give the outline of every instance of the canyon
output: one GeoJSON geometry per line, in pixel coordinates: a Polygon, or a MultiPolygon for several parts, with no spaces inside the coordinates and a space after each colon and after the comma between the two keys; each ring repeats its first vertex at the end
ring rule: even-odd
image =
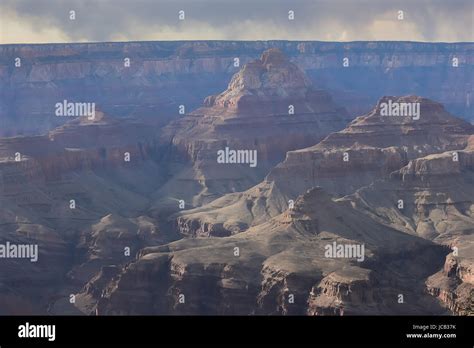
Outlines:
{"type": "Polygon", "coordinates": [[[154,42],[51,45],[1,45],[0,74],[0,244],[38,244],[39,261],[0,259],[0,314],[129,315],[133,314],[306,315],[472,315],[474,294],[473,262],[474,208],[474,131],[469,77],[472,70],[472,43],[440,44],[386,42],[329,43],[319,42],[154,42]],[[55,117],[54,105],[61,100],[96,103],[95,117],[55,117]],[[417,115],[390,116],[383,107],[398,104],[419,106],[417,115]],[[324,253],[333,244],[364,252],[356,257],[324,253]],[[218,160],[219,151],[250,151],[243,161],[218,160]],[[10,65],[15,56],[22,56],[22,69],[10,65]],[[449,66],[453,55],[460,59],[459,68],[449,66]],[[348,55],[350,67],[344,68],[339,60],[348,55]],[[130,67],[123,66],[123,57],[130,57],[130,67]]]}

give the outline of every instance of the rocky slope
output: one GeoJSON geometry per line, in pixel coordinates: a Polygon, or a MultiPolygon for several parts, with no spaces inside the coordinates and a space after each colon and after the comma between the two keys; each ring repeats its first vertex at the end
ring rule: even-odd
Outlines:
{"type": "Polygon", "coordinates": [[[227,89],[222,94],[207,97],[204,102],[204,106],[173,122],[162,130],[161,143],[171,145],[169,156],[164,160],[172,169],[173,178],[156,194],[159,200],[155,209],[162,209],[162,203],[177,206],[176,200],[182,199],[190,206],[198,206],[214,199],[225,193],[245,190],[260,181],[274,165],[283,159],[287,151],[304,147],[316,143],[329,133],[342,129],[350,120],[344,109],[336,106],[326,92],[314,89],[305,74],[278,49],[271,49],[264,52],[260,59],[248,63],[232,78],[227,89]],[[245,163],[220,163],[219,152],[228,149],[232,151],[249,151],[255,154],[254,162],[245,156],[245,163]],[[191,162],[179,171],[171,163],[184,159],[191,162]]]}
{"type": "Polygon", "coordinates": [[[39,255],[38,262],[32,263],[28,260],[2,259],[1,299],[7,301],[2,308],[5,314],[19,314],[55,312],[55,301],[66,302],[74,287],[81,287],[105,265],[127,263],[143,245],[161,244],[174,238],[158,228],[159,222],[143,214],[150,203],[149,190],[160,186],[160,170],[153,158],[153,131],[139,123],[113,120],[99,111],[94,121],[76,119],[44,136],[0,138],[0,203],[2,207],[0,217],[0,243],[27,244],[38,245],[39,255]],[[124,152],[130,152],[130,163],[124,160],[124,152]],[[124,247],[131,248],[127,258],[124,254],[124,247]]]}
{"type": "Polygon", "coordinates": [[[224,235],[242,231],[251,226],[262,222],[286,209],[298,195],[315,186],[320,186],[337,196],[343,196],[354,192],[361,187],[371,184],[374,180],[388,176],[392,171],[397,170],[408,164],[413,159],[450,150],[463,150],[467,145],[469,136],[474,133],[474,126],[447,113],[441,104],[427,99],[414,96],[406,97],[382,97],[371,112],[352,121],[344,130],[331,134],[317,145],[307,148],[288,152],[285,160],[273,168],[262,183],[246,191],[227,195],[201,207],[178,214],[176,218],[178,231],[186,235],[224,235]],[[419,117],[381,116],[381,106],[391,101],[397,103],[420,103],[419,117]]]}
{"type": "Polygon", "coordinates": [[[312,315],[391,314],[440,314],[446,312],[424,289],[423,279],[441,267],[445,249],[423,239],[400,232],[378,223],[344,202],[335,201],[321,189],[312,189],[297,200],[295,207],[261,225],[232,237],[197,239],[186,239],[163,246],[143,249],[138,259],[122,270],[111,270],[90,282],[79,296],[79,307],[82,311],[100,314],[308,314],[312,315]],[[338,258],[327,255],[327,246],[335,242],[342,245],[364,245],[365,249],[357,260],[354,255],[338,258]],[[398,302],[401,294],[404,301],[398,302]]]}
{"type": "Polygon", "coordinates": [[[474,186],[474,136],[470,136],[467,148],[463,150],[432,155],[412,160],[406,166],[391,174],[389,178],[381,180],[359,190],[354,194],[345,198],[357,208],[380,222],[411,234],[431,240],[449,247],[452,251],[447,257],[444,268],[428,279],[427,286],[432,294],[442,299],[450,310],[461,315],[472,314],[472,297],[474,293],[473,263],[474,247],[474,186]]]}
{"type": "MultiPolygon", "coordinates": [[[[432,154],[411,159],[405,166],[340,199],[333,199],[320,188],[312,189],[296,200],[294,207],[277,216],[262,218],[261,223],[233,236],[223,233],[223,226],[210,226],[191,236],[214,235],[219,237],[187,239],[159,247],[144,248],[136,261],[121,270],[116,269],[91,281],[79,296],[82,300],[78,308],[85,313],[114,314],[159,313],[166,314],[279,314],[340,315],[363,314],[437,314],[450,313],[472,316],[474,290],[472,273],[474,193],[472,189],[474,162],[473,152],[474,136],[467,136],[452,125],[465,126],[456,120],[449,120],[450,143],[438,133],[431,146],[466,146],[462,149],[432,154]],[[333,243],[365,246],[364,260],[360,263],[352,258],[331,258],[326,255],[325,248],[333,243]],[[436,298],[447,308],[442,309],[436,298]]],[[[407,157],[416,157],[417,149],[408,134],[405,142],[407,157]]],[[[369,141],[381,144],[379,139],[373,135],[369,141]]],[[[257,201],[263,198],[254,190],[257,201]]]]}

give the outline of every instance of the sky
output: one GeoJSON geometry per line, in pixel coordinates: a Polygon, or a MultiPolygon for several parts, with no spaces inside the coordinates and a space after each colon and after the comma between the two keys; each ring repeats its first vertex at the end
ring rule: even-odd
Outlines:
{"type": "Polygon", "coordinates": [[[0,0],[0,44],[17,43],[50,43],[169,40],[310,40],[333,41],[383,40],[439,42],[474,42],[474,0],[468,0],[0,0]],[[294,11],[294,20],[288,20],[289,11],[294,11]],[[179,19],[180,10],[184,11],[184,20],[179,19]],[[75,19],[71,19],[71,11],[75,12],[75,19]]]}

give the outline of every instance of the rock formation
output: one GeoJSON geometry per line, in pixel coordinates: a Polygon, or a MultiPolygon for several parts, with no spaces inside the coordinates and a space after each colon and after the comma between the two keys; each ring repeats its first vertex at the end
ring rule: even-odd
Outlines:
{"type": "Polygon", "coordinates": [[[234,59],[239,58],[240,66],[259,57],[268,48],[279,48],[321,88],[331,91],[337,103],[347,108],[353,116],[365,113],[381,95],[399,95],[409,93],[426,96],[443,103],[450,112],[472,120],[473,111],[472,68],[474,63],[472,43],[359,42],[223,41],[170,42],[134,42],[19,45],[0,45],[0,136],[42,134],[62,124],[65,120],[54,116],[54,104],[65,99],[102,105],[105,112],[115,117],[131,117],[145,119],[151,123],[163,125],[178,115],[178,105],[185,105],[187,110],[192,110],[199,106],[204,98],[225,88],[230,78],[240,68],[234,66],[234,59]],[[452,67],[453,56],[459,59],[459,67],[452,67]],[[343,57],[349,58],[349,67],[343,67],[343,57]],[[21,67],[14,67],[16,57],[21,59],[21,67]],[[130,67],[125,66],[124,58],[130,58],[130,67]]]}
{"type": "Polygon", "coordinates": [[[389,178],[377,181],[369,186],[362,188],[352,195],[345,198],[355,207],[380,222],[410,234],[432,240],[449,248],[453,251],[447,256],[444,268],[428,279],[427,286],[432,294],[442,299],[453,312],[461,315],[472,314],[472,296],[474,292],[473,263],[474,247],[474,186],[474,136],[470,136],[466,149],[425,156],[412,160],[404,167],[392,173],[389,178]]]}
{"type": "Polygon", "coordinates": [[[179,231],[188,238],[167,245],[143,249],[138,259],[122,270],[115,270],[113,276],[96,280],[85,288],[82,296],[87,299],[87,309],[102,314],[170,313],[177,314],[300,314],[320,315],[448,313],[471,314],[473,293],[472,273],[473,197],[473,129],[471,125],[450,115],[437,103],[417,97],[388,98],[383,97],[372,112],[353,121],[346,129],[332,134],[313,147],[289,152],[285,161],[272,170],[264,183],[244,192],[227,195],[200,208],[190,210],[176,216],[179,231]],[[365,259],[360,263],[353,259],[328,257],[324,249],[333,244],[365,245],[365,259]],[[390,100],[399,103],[420,103],[420,117],[382,116],[381,107],[390,100]],[[310,188],[290,205],[287,200],[295,191],[310,188]],[[334,199],[321,188],[315,188],[319,183],[343,198],[334,199]],[[344,153],[349,153],[348,167],[344,167],[344,153]],[[330,173],[336,182],[329,184],[330,173]],[[313,180],[305,180],[311,172],[313,180]],[[406,298],[416,301],[408,305],[406,298]]]}
{"type": "Polygon", "coordinates": [[[172,166],[173,179],[164,186],[156,195],[158,200],[156,210],[162,209],[161,204],[171,204],[177,207],[176,200],[183,200],[187,202],[188,207],[201,205],[229,192],[242,191],[256,184],[267,174],[271,167],[283,159],[287,151],[308,146],[316,143],[329,133],[342,129],[350,120],[344,109],[336,107],[327,92],[313,89],[306,75],[278,49],[271,49],[264,52],[260,59],[247,63],[239,72],[234,75],[227,89],[219,95],[211,96],[205,99],[204,106],[165,127],[162,133],[162,143],[172,145],[167,163],[176,161],[176,153],[193,162],[180,169],[176,166],[172,166]],[[218,163],[218,152],[226,149],[238,151],[255,151],[256,163],[218,163]]]}
{"type": "MultiPolygon", "coordinates": [[[[80,288],[105,265],[128,261],[123,249],[129,246],[131,259],[141,246],[159,244],[174,238],[159,231],[157,221],[142,215],[149,204],[148,190],[160,184],[160,171],[153,159],[153,131],[139,123],[112,119],[97,111],[96,120],[75,119],[43,136],[0,138],[0,203],[2,207],[0,217],[0,243],[37,245],[39,252],[38,261],[2,259],[1,297],[16,305],[4,305],[5,314],[20,314],[54,312],[56,299],[67,299],[76,287],[80,288]],[[130,162],[123,160],[126,152],[130,153],[130,162]],[[112,255],[118,248],[122,248],[120,255],[112,255]],[[119,218],[121,213],[127,218],[119,218]]],[[[67,314],[71,309],[71,305],[67,308],[62,305],[67,314]]]]}
{"type": "Polygon", "coordinates": [[[453,116],[450,112],[469,118],[472,113],[470,70],[473,64],[472,44],[372,43],[303,43],[279,42],[191,42],[46,45],[0,45],[0,126],[0,154],[0,248],[9,243],[38,245],[38,262],[17,258],[0,258],[0,314],[263,314],[267,315],[440,314],[473,315],[474,309],[473,247],[474,243],[474,125],[453,116]],[[97,111],[94,119],[55,117],[53,106],[64,99],[97,103],[104,111],[97,111]],[[371,111],[366,112],[379,96],[399,93],[435,96],[440,103],[419,96],[382,97],[371,111]],[[342,53],[350,58],[350,67],[341,66],[342,53]],[[454,69],[450,64],[453,53],[461,64],[454,69]],[[354,109],[366,113],[351,122],[354,109]],[[21,67],[12,67],[15,57],[21,57],[21,67]],[[124,66],[125,55],[131,58],[131,66],[124,66]],[[186,114],[177,113],[182,104],[186,114]]]}
{"type": "Polygon", "coordinates": [[[470,135],[474,133],[474,126],[447,113],[441,104],[427,99],[414,96],[407,97],[382,97],[372,111],[355,119],[344,130],[331,134],[319,143],[311,147],[288,152],[285,160],[272,169],[263,182],[244,192],[229,194],[209,204],[180,214],[176,217],[178,229],[186,235],[213,234],[215,230],[220,230],[214,235],[235,233],[266,220],[286,209],[292,200],[300,194],[313,187],[320,186],[337,197],[353,193],[358,189],[388,175],[420,157],[443,152],[461,150],[467,146],[470,135]],[[381,105],[390,101],[397,103],[419,103],[420,109],[419,120],[413,117],[391,116],[381,116],[381,105]]]}
{"type": "Polygon", "coordinates": [[[307,192],[296,201],[294,208],[238,235],[220,238],[186,239],[162,246],[143,249],[138,259],[122,270],[95,280],[88,285],[81,296],[90,302],[83,307],[99,314],[276,314],[344,315],[359,314],[439,314],[447,312],[424,290],[423,279],[441,267],[445,249],[421,238],[409,235],[380,224],[341,201],[335,201],[321,189],[317,188],[307,192]],[[352,256],[335,258],[327,254],[327,247],[335,242],[342,245],[365,245],[362,260],[352,256]],[[405,303],[399,303],[399,294],[404,295],[405,303]]]}

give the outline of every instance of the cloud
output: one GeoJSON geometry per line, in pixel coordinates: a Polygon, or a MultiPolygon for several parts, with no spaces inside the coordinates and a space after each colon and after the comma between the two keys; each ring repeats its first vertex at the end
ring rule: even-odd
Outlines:
{"type": "Polygon", "coordinates": [[[80,42],[107,41],[164,40],[265,40],[275,39],[296,40],[401,40],[424,41],[473,41],[473,14],[474,6],[472,0],[453,0],[449,1],[435,0],[292,0],[133,0],[2,0],[0,7],[0,43],[80,42]],[[183,21],[178,20],[179,10],[184,10],[187,18],[183,21]],[[398,10],[404,10],[404,21],[397,20],[398,10]],[[288,10],[292,10],[296,13],[293,21],[288,20],[288,10]],[[71,21],[68,13],[73,9],[77,18],[71,21]]]}

